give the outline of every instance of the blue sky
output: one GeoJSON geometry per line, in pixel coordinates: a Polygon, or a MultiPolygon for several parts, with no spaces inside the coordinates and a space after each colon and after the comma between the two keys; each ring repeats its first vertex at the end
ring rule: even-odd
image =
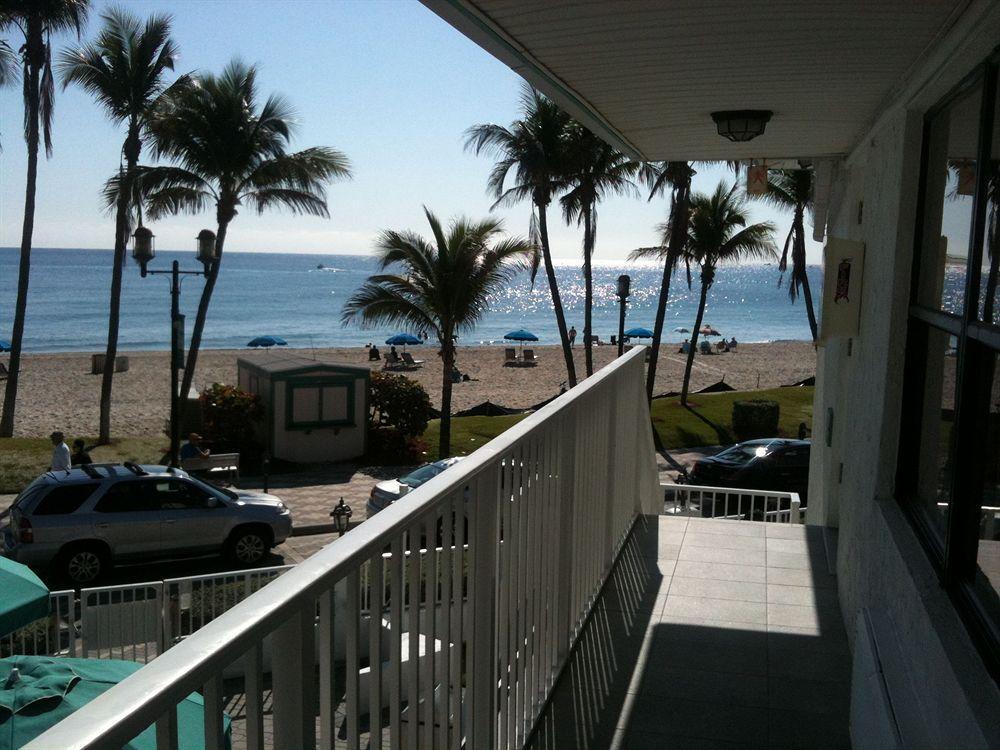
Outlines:
{"type": "MultiPolygon", "coordinates": [[[[228,251],[370,252],[375,233],[384,228],[424,230],[423,203],[441,216],[486,215],[492,203],[483,192],[490,161],[464,152],[462,134],[467,126],[483,122],[508,123],[516,117],[520,78],[415,1],[245,0],[131,0],[126,7],[140,15],[166,11],[174,16],[174,35],[182,51],[177,70],[219,71],[234,56],[259,65],[261,91],[283,93],[295,107],[299,120],[294,147],[329,145],[344,151],[353,163],[354,179],[329,188],[330,220],[272,212],[259,217],[247,211],[238,216],[227,235],[228,251]]],[[[123,134],[84,93],[73,89],[57,92],[53,159],[40,161],[34,246],[108,248],[113,240],[113,221],[100,210],[99,191],[104,179],[116,169],[123,134]]],[[[0,158],[0,246],[19,245],[23,205],[25,150],[20,134],[22,111],[19,89],[0,91],[0,132],[4,148],[0,158]]],[[[666,199],[614,198],[600,206],[597,259],[622,259],[632,248],[658,242],[654,226],[666,217],[666,199]]],[[[198,229],[213,226],[213,213],[164,219],[152,226],[160,249],[191,249],[198,229]]],[[[582,232],[553,217],[549,228],[556,257],[578,258],[582,232]]],[[[528,206],[500,210],[509,232],[526,233],[528,206]]],[[[695,189],[710,190],[726,171],[709,169],[696,176],[695,189]]],[[[782,241],[790,218],[759,207],[758,218],[776,220],[782,241]]],[[[105,2],[97,0],[85,38],[95,34],[105,2]]],[[[819,246],[810,241],[810,262],[819,262],[819,246]]],[[[59,47],[76,43],[69,34],[58,40],[59,47]]]]}

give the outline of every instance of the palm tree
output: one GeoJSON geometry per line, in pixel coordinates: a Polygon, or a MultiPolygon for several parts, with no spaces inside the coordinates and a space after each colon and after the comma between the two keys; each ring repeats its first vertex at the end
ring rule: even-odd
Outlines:
{"type": "MultiPolygon", "coordinates": [[[[678,161],[645,164],[640,171],[640,176],[650,189],[649,200],[670,188],[671,194],[671,203],[668,221],[660,226],[663,237],[662,253],[658,248],[655,255],[662,256],[664,263],[647,375],[647,398],[652,401],[659,350],[661,342],[672,274],[684,254],[688,229],[689,204],[691,180],[695,172],[688,162],[678,161]]],[[[629,254],[632,260],[650,256],[647,247],[629,254]]]]}
{"type": "Polygon", "coordinates": [[[720,182],[712,195],[696,193],[690,197],[691,208],[686,250],[700,267],[701,288],[698,308],[686,364],[680,402],[686,406],[691,372],[709,291],[714,281],[717,264],[724,262],[737,262],[754,259],[763,260],[776,257],[776,249],[773,239],[774,225],[769,222],[749,224],[749,212],[746,198],[738,194],[724,182],[720,182]]]}
{"type": "Polygon", "coordinates": [[[566,132],[571,120],[556,104],[526,84],[521,95],[522,118],[507,127],[494,124],[483,124],[472,127],[466,133],[466,147],[475,151],[477,155],[487,150],[499,158],[488,179],[488,189],[496,200],[493,206],[508,205],[527,199],[532,202],[531,237],[541,249],[566,366],[569,386],[574,387],[577,381],[574,361],[550,249],[547,222],[547,209],[555,192],[563,186],[562,177],[564,170],[566,132]],[[505,187],[510,172],[514,173],[514,185],[505,187]]]}
{"type": "Polygon", "coordinates": [[[639,164],[599,138],[579,123],[571,122],[567,132],[567,147],[564,178],[570,189],[561,199],[564,216],[567,222],[575,220],[584,228],[583,251],[584,258],[585,304],[584,337],[586,372],[587,376],[593,375],[592,342],[592,305],[593,301],[592,258],[596,242],[597,216],[597,204],[609,194],[629,194],[637,191],[631,178],[638,172],[639,164]]]}
{"type": "Polygon", "coordinates": [[[28,153],[24,211],[21,240],[17,298],[11,340],[9,375],[6,383],[3,413],[0,419],[0,437],[11,437],[13,432],[30,269],[40,136],[44,143],[47,158],[52,154],[51,127],[54,105],[54,84],[51,60],[51,36],[74,28],[78,36],[89,12],[89,0],[3,0],[0,10],[0,32],[18,30],[25,38],[19,52],[21,58],[24,108],[24,133],[28,153]]]}
{"type": "Polygon", "coordinates": [[[520,271],[529,265],[536,254],[536,247],[526,239],[511,237],[501,240],[502,221],[490,218],[476,222],[463,218],[452,221],[446,232],[434,214],[425,208],[425,213],[433,234],[431,242],[412,231],[383,231],[375,247],[381,271],[398,266],[399,273],[381,273],[370,277],[345,304],[342,317],[345,324],[357,321],[366,326],[389,325],[434,331],[438,339],[443,366],[439,455],[443,458],[450,454],[450,419],[452,388],[451,375],[456,356],[455,335],[471,331],[487,310],[491,295],[501,289],[520,271]]]}
{"type": "MultiPolygon", "coordinates": [[[[134,179],[146,129],[158,100],[167,89],[166,71],[173,70],[177,49],[170,35],[171,18],[165,15],[153,15],[144,24],[135,16],[121,9],[111,9],[101,15],[104,26],[95,42],[77,50],[62,53],[60,64],[64,88],[75,83],[94,96],[115,124],[126,124],[127,132],[122,149],[125,165],[119,164],[119,175],[130,182],[134,179]]],[[[100,402],[99,441],[103,443],[110,441],[111,397],[118,341],[122,279],[126,256],[126,246],[131,224],[130,217],[131,202],[127,191],[121,190],[115,197],[113,204],[116,214],[114,256],[112,273],[107,343],[100,402]]],[[[181,86],[186,78],[180,78],[181,86]]]]}
{"type": "Polygon", "coordinates": [[[817,324],[806,266],[804,216],[813,210],[814,190],[814,171],[810,168],[772,170],[769,176],[767,192],[762,195],[761,199],[777,208],[793,212],[793,221],[785,241],[778,269],[783,275],[786,269],[791,246],[792,268],[788,289],[790,298],[793,303],[801,290],[813,340],[817,341],[817,324]]]}
{"type": "Polygon", "coordinates": [[[325,186],[332,179],[350,177],[349,160],[333,148],[315,147],[292,153],[286,151],[292,135],[293,112],[283,98],[274,94],[261,104],[256,84],[257,68],[233,60],[220,75],[205,75],[164,95],[148,125],[155,154],[173,165],[139,168],[137,178],[148,218],[155,219],[170,214],[198,212],[214,203],[217,223],[214,260],[209,264],[188,351],[180,394],[190,393],[209,305],[221,265],[227,232],[239,206],[248,205],[260,213],[272,208],[286,208],[295,213],[329,217],[325,186]]]}

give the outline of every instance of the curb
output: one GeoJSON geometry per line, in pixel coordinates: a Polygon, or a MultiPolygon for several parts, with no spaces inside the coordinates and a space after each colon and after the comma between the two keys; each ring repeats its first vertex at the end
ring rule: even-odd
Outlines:
{"type": "MultiPolygon", "coordinates": [[[[337,529],[335,522],[311,524],[297,526],[293,526],[291,537],[336,533],[337,529]]],[[[351,521],[348,526],[348,531],[359,525],[362,521],[351,521]]]]}

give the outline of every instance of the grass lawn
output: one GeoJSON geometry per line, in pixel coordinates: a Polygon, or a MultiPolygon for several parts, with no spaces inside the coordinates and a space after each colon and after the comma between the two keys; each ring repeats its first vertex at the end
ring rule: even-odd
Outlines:
{"type": "MultiPolygon", "coordinates": [[[[0,442],[0,494],[19,492],[23,487],[49,467],[52,449],[51,442],[46,438],[2,438],[0,442]]],[[[90,454],[94,462],[118,462],[127,460],[145,463],[157,463],[169,441],[166,437],[146,436],[115,440],[112,444],[91,449],[90,454]]]]}
{"type": "MultiPolygon", "coordinates": [[[[729,392],[713,394],[692,394],[689,398],[689,408],[681,407],[678,397],[654,400],[652,410],[653,422],[666,448],[679,449],[736,442],[732,432],[732,406],[734,401],[749,399],[765,399],[777,401],[780,405],[779,436],[797,437],[800,422],[804,422],[811,431],[814,387],[795,387],[746,392],[729,392]]],[[[452,455],[467,455],[521,420],[526,415],[510,415],[497,417],[461,417],[452,419],[452,455]]],[[[429,447],[429,456],[436,456],[440,427],[439,420],[433,420],[423,436],[429,447]]]]}

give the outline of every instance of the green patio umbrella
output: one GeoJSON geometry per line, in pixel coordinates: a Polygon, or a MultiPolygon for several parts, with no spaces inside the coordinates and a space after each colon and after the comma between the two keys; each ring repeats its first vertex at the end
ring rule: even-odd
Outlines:
{"type": "Polygon", "coordinates": [[[37,620],[49,616],[49,590],[33,571],[26,566],[0,556],[0,636],[6,635],[37,620]]]}
{"type": "MultiPolygon", "coordinates": [[[[0,750],[16,750],[142,667],[139,663],[128,661],[29,656],[0,659],[0,750]]],[[[200,695],[193,693],[178,705],[178,746],[180,750],[204,750],[204,704],[200,695]]],[[[151,726],[126,745],[122,750],[156,750],[155,726],[151,726]]],[[[227,748],[231,748],[231,720],[225,715],[224,726],[227,748]]]]}

